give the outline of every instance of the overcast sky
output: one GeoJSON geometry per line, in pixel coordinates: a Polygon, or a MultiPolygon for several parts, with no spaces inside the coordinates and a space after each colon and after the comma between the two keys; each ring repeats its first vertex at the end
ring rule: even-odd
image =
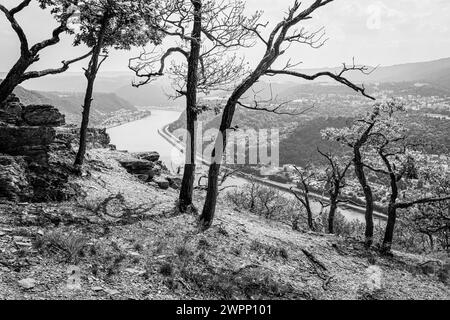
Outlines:
{"type": "MultiPolygon", "coordinates": [[[[368,65],[389,65],[410,62],[432,60],[450,56],[450,0],[336,0],[315,13],[312,20],[306,25],[313,29],[324,25],[329,39],[324,47],[319,50],[313,50],[300,45],[291,48],[287,56],[292,57],[294,62],[302,61],[305,68],[314,67],[336,66],[355,57],[357,62],[368,65]]],[[[33,4],[18,15],[18,19],[25,29],[31,43],[48,38],[54,25],[50,15],[33,4]]],[[[19,53],[19,42],[3,15],[0,15],[0,71],[7,71],[17,58],[19,53]]],[[[248,11],[263,10],[264,14],[262,20],[277,23],[294,0],[247,0],[248,11]]],[[[71,38],[65,36],[61,44],[43,52],[38,67],[50,67],[57,66],[59,61],[75,56],[86,51],[86,48],[71,48],[71,38]]],[[[127,70],[128,58],[134,53],[126,52],[113,52],[108,62],[103,65],[103,71],[127,70]]],[[[245,53],[249,61],[256,61],[261,53],[261,47],[257,46],[245,53]]],[[[11,8],[18,0],[0,0],[1,4],[11,8]]],[[[83,64],[76,64],[70,71],[80,71],[83,64]]]]}

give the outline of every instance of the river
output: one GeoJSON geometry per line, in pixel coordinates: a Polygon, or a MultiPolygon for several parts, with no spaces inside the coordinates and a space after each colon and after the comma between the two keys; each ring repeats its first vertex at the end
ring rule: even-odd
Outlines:
{"type": "MultiPolygon", "coordinates": [[[[183,166],[184,156],[178,149],[168,142],[169,141],[157,132],[162,128],[178,119],[182,112],[169,110],[155,109],[151,108],[152,115],[143,119],[135,121],[106,130],[111,138],[111,143],[117,146],[117,150],[127,150],[130,152],[137,152],[156,151],[160,154],[160,158],[170,170],[174,171],[183,166]]],[[[345,216],[347,220],[356,220],[364,222],[364,215],[359,211],[346,207],[342,207],[338,210],[345,216]]],[[[248,182],[245,178],[233,177],[226,180],[226,185],[240,186],[248,182]]],[[[320,211],[320,206],[318,202],[314,202],[312,206],[315,212],[320,211]]],[[[290,198],[294,196],[288,192],[284,191],[290,198]]],[[[379,219],[375,219],[375,223],[380,223],[379,219]]],[[[204,167],[200,170],[206,169],[204,167]]]]}
{"type": "Polygon", "coordinates": [[[158,133],[158,129],[177,120],[180,116],[182,112],[157,109],[151,109],[152,114],[148,117],[109,129],[107,131],[111,138],[111,143],[115,144],[118,150],[127,150],[130,152],[135,152],[156,151],[160,154],[160,158],[170,170],[175,171],[178,167],[183,164],[183,158],[182,154],[158,133]]]}

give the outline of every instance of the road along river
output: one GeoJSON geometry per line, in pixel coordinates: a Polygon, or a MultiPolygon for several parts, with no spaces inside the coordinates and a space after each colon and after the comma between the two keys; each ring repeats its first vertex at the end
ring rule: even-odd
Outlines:
{"type": "MultiPolygon", "coordinates": [[[[184,146],[180,141],[167,130],[168,125],[178,119],[181,114],[179,111],[173,111],[151,108],[152,115],[146,118],[115,127],[107,130],[111,138],[111,143],[117,146],[117,150],[127,150],[130,152],[135,152],[156,151],[160,153],[161,159],[170,170],[174,171],[183,166],[184,157],[183,150],[184,146]]],[[[350,204],[342,204],[339,209],[340,213],[344,215],[348,220],[355,220],[364,221],[364,208],[350,204]]],[[[259,178],[253,178],[261,183],[278,189],[293,197],[289,189],[292,185],[288,185],[259,178]]],[[[248,176],[244,175],[238,175],[240,176],[228,178],[225,185],[232,186],[241,186],[248,182],[248,176]]],[[[387,218],[385,215],[380,213],[375,213],[375,222],[380,223],[387,218]]],[[[316,213],[320,211],[320,203],[314,200],[313,209],[316,213]]],[[[199,171],[204,171],[206,168],[204,160],[198,157],[198,163],[203,163],[203,166],[199,166],[199,171]]],[[[322,199],[322,195],[314,194],[313,197],[322,199]]]]}

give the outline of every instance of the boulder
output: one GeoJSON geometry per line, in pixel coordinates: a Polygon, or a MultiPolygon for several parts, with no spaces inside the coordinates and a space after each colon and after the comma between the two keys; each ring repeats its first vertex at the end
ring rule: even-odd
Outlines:
{"type": "Polygon", "coordinates": [[[168,180],[167,179],[158,177],[159,178],[154,178],[153,180],[158,186],[160,188],[165,190],[169,188],[170,184],[168,180]]]}
{"type": "Polygon", "coordinates": [[[27,279],[23,279],[17,282],[19,283],[19,284],[23,289],[28,290],[34,288],[36,285],[36,280],[31,278],[25,278],[27,279]]]}
{"type": "Polygon", "coordinates": [[[140,175],[137,175],[137,178],[140,180],[144,182],[148,182],[150,179],[149,175],[142,174],[138,174],[140,175]]]}
{"type": "Polygon", "coordinates": [[[129,160],[121,161],[119,162],[129,173],[139,175],[149,175],[151,178],[155,175],[153,170],[154,166],[152,162],[144,160],[135,159],[131,159],[129,160]]]}
{"type": "Polygon", "coordinates": [[[150,151],[152,152],[147,152],[133,153],[133,157],[134,156],[139,159],[154,162],[158,161],[160,157],[160,155],[159,153],[155,151],[150,151]]]}
{"type": "Polygon", "coordinates": [[[65,125],[65,116],[60,113],[58,109],[50,105],[29,105],[23,108],[22,117],[25,123],[31,126],[49,126],[53,127],[65,125]]]}
{"type": "Polygon", "coordinates": [[[179,189],[181,186],[182,179],[181,178],[172,176],[170,176],[166,177],[166,178],[169,183],[169,186],[174,189],[179,189]]]}

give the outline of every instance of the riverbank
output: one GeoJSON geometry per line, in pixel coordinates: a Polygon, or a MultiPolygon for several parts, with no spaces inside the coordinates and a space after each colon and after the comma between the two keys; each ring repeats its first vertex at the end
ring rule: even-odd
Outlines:
{"type": "Polygon", "coordinates": [[[125,111],[118,113],[102,122],[98,127],[109,129],[110,129],[129,123],[146,118],[151,116],[152,114],[151,110],[141,110],[137,111],[129,112],[131,111],[125,111]]]}
{"type": "Polygon", "coordinates": [[[143,152],[158,151],[161,156],[161,160],[165,163],[167,167],[173,171],[182,163],[183,159],[182,154],[174,148],[158,133],[158,129],[163,125],[175,121],[180,116],[181,112],[156,109],[151,108],[152,115],[148,117],[116,127],[108,129],[107,132],[110,135],[112,144],[116,145],[118,150],[127,150],[130,152],[143,152]]]}
{"type": "MultiPolygon", "coordinates": [[[[256,176],[241,172],[237,172],[235,175],[248,181],[256,181],[267,186],[275,188],[283,191],[291,194],[291,189],[297,192],[302,192],[293,184],[285,184],[261,178],[256,176]]],[[[176,138],[169,130],[170,123],[158,130],[158,133],[169,142],[172,146],[176,148],[182,152],[184,151],[184,146],[181,141],[176,138]]],[[[354,211],[360,214],[365,214],[365,207],[360,206],[355,204],[348,203],[340,204],[340,208],[349,211],[354,211]]],[[[318,193],[311,192],[310,194],[311,198],[327,203],[329,199],[318,193]]],[[[375,218],[383,221],[387,221],[387,215],[381,212],[374,211],[374,216],[375,218]]],[[[197,155],[197,160],[204,165],[209,165],[210,163],[201,157],[197,155]]]]}

